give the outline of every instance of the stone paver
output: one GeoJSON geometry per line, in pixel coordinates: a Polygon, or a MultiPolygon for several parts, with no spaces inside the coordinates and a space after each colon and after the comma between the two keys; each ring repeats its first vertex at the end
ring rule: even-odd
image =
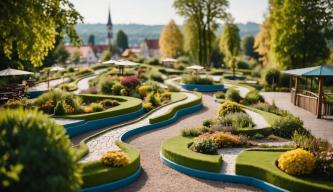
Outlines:
{"type": "Polygon", "coordinates": [[[274,100],[277,106],[282,109],[286,110],[292,114],[301,118],[304,122],[304,127],[310,131],[314,136],[326,139],[331,143],[333,143],[333,120],[318,119],[317,120],[316,115],[301,108],[293,105],[290,98],[290,93],[270,92],[264,92],[260,94],[262,94],[267,102],[272,103],[273,99],[274,100]]]}

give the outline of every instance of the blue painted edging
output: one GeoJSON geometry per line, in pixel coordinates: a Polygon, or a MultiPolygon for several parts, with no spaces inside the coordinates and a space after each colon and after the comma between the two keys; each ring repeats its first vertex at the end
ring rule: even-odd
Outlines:
{"type": "Polygon", "coordinates": [[[109,192],[110,190],[114,190],[121,187],[131,183],[135,181],[140,175],[141,171],[141,166],[135,173],[127,177],[117,181],[100,185],[92,187],[82,189],[81,192],[109,192]]]}
{"type": "Polygon", "coordinates": [[[48,90],[34,90],[33,91],[29,91],[27,92],[27,96],[30,100],[31,99],[38,97],[43,94],[43,93],[47,91],[48,90]]]}
{"type": "Polygon", "coordinates": [[[191,176],[210,180],[224,181],[227,182],[238,183],[253,186],[269,192],[288,192],[288,190],[286,190],[277,186],[271,184],[267,182],[251,177],[247,176],[235,175],[229,175],[227,174],[210,172],[194,169],[181,165],[169,160],[162,155],[164,154],[160,154],[160,159],[163,163],[172,168],[178,171],[191,176]]]}
{"type": "Polygon", "coordinates": [[[144,126],[131,130],[128,131],[121,135],[119,139],[122,141],[123,141],[137,134],[139,134],[148,131],[165,126],[172,123],[176,122],[179,117],[185,115],[195,112],[203,108],[203,106],[201,102],[200,104],[177,111],[173,117],[167,120],[152,124],[151,124],[144,126]]]}
{"type": "MultiPolygon", "coordinates": [[[[181,116],[189,114],[197,111],[203,108],[203,106],[201,102],[200,104],[190,107],[177,111],[173,117],[167,120],[153,124],[152,124],[145,126],[140,127],[129,131],[120,136],[119,140],[123,141],[137,134],[142,133],[146,131],[152,130],[169,124],[175,122],[181,116]]],[[[116,189],[128,184],[129,184],[135,181],[139,175],[135,176],[135,175],[140,173],[141,168],[139,168],[139,170],[134,174],[130,176],[118,181],[105,184],[92,187],[81,190],[83,192],[104,192],[116,189]],[[121,181],[121,184],[117,183],[121,181]]]]}
{"type": "Polygon", "coordinates": [[[144,114],[144,110],[142,107],[140,110],[127,114],[111,117],[93,120],[83,121],[78,122],[64,125],[68,135],[71,137],[73,137],[89,131],[101,128],[108,126],[111,126],[116,124],[134,119],[144,114]]]}
{"type": "Polygon", "coordinates": [[[223,91],[225,89],[223,84],[217,85],[205,85],[189,84],[181,84],[182,88],[189,90],[193,90],[197,91],[208,92],[223,91]]]}

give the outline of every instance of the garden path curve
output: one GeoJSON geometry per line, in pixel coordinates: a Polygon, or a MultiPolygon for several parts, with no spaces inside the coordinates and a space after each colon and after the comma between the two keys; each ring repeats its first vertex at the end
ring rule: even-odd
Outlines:
{"type": "Polygon", "coordinates": [[[78,80],[77,86],[79,88],[72,93],[78,94],[82,91],[88,89],[89,87],[89,82],[90,80],[95,78],[100,74],[108,70],[108,69],[103,68],[105,69],[99,69],[94,71],[94,75],[84,78],[79,81],[78,80]]]}

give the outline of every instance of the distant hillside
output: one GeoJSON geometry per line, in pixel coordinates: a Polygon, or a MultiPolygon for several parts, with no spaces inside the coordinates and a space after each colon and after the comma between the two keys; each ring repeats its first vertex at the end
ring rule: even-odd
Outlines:
{"type": "MultiPolygon", "coordinates": [[[[154,39],[158,38],[163,28],[163,25],[152,25],[130,24],[114,24],[114,38],[115,38],[117,31],[121,29],[128,35],[129,39],[129,45],[137,45],[141,43],[145,38],[154,39]]],[[[105,24],[79,24],[76,28],[79,34],[84,41],[86,43],[90,34],[94,34],[96,44],[102,44],[106,42],[106,28],[105,24]]],[[[249,35],[256,35],[259,30],[259,24],[250,22],[245,24],[238,24],[240,29],[240,33],[241,37],[249,35]]],[[[221,29],[216,32],[220,33],[221,29]]]]}

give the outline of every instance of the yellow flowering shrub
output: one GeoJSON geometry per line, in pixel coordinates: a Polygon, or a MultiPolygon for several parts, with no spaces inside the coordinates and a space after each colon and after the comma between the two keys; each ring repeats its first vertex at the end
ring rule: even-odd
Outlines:
{"type": "Polygon", "coordinates": [[[281,155],[278,160],[278,166],[280,169],[288,174],[293,175],[300,175],[311,174],[315,168],[316,162],[316,160],[313,154],[303,149],[299,148],[294,150],[288,151],[282,154],[281,155]]]}
{"type": "Polygon", "coordinates": [[[129,163],[129,159],[126,153],[125,153],[121,151],[109,151],[105,153],[102,156],[101,160],[104,165],[114,167],[124,167],[128,165],[129,163]]]}
{"type": "Polygon", "coordinates": [[[229,147],[238,146],[242,144],[242,141],[240,136],[234,135],[229,132],[215,132],[215,133],[210,136],[210,137],[216,144],[219,148],[225,147],[229,147]]]}
{"type": "Polygon", "coordinates": [[[219,109],[218,114],[219,117],[223,117],[228,114],[231,113],[241,112],[245,112],[238,103],[237,103],[230,101],[226,101],[222,104],[221,104],[219,109]]]}
{"type": "Polygon", "coordinates": [[[148,85],[143,85],[138,88],[139,95],[143,98],[147,96],[149,92],[150,93],[152,91],[152,87],[148,85]]]}

